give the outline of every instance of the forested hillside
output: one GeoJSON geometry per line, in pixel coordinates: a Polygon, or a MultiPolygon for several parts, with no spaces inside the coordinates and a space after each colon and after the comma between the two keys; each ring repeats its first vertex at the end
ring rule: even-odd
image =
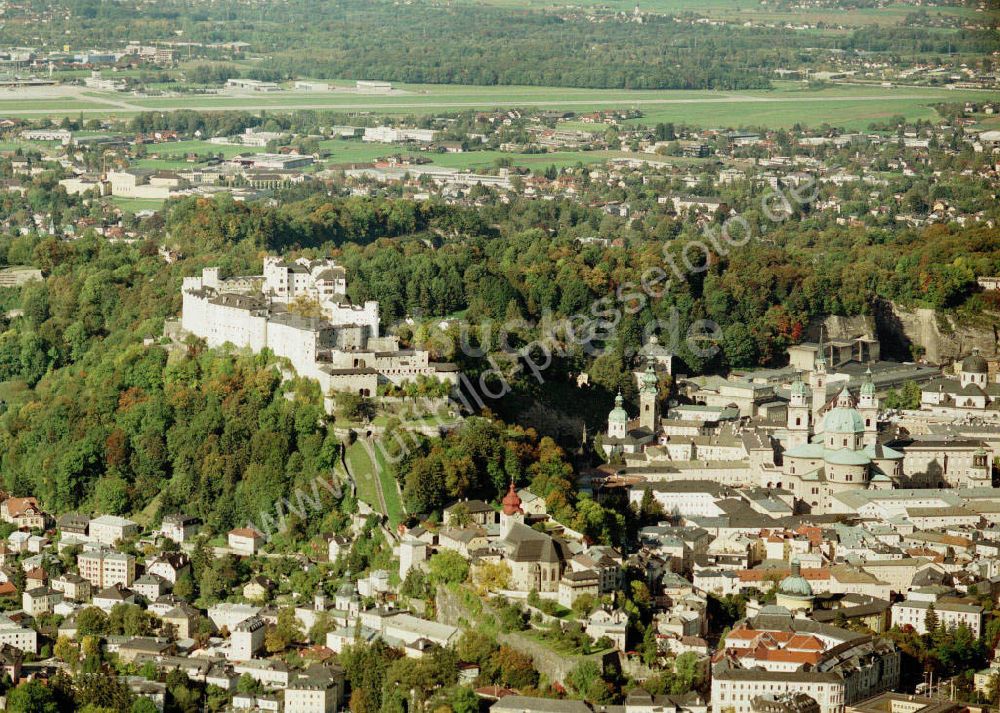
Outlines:
{"type": "MultiPolygon", "coordinates": [[[[305,382],[282,383],[268,355],[236,356],[202,348],[196,341],[172,350],[158,344],[164,319],[180,313],[180,278],[215,263],[231,274],[258,270],[263,252],[330,254],[347,266],[353,300],[379,299],[387,325],[406,315],[442,316],[462,311],[487,352],[499,349],[500,329],[486,327],[489,320],[521,319],[511,343],[525,343],[539,334],[531,325],[546,316],[589,314],[594,301],[639,278],[645,269],[662,264],[663,242],[636,228],[622,229],[628,249],[579,246],[572,237],[601,229],[599,212],[562,202],[497,203],[480,211],[399,200],[313,198],[276,207],[220,200],[188,199],[170,207],[165,223],[147,220],[148,242],[124,245],[89,236],[69,243],[29,236],[0,238],[0,262],[41,267],[46,281],[3,293],[8,312],[0,339],[0,380],[4,381],[0,439],[5,487],[17,494],[35,494],[54,512],[90,507],[114,514],[187,508],[219,530],[244,522],[334,464],[339,442],[324,418],[319,390],[305,382]],[[185,257],[166,265],[156,251],[163,239],[185,257]]],[[[959,310],[983,298],[973,293],[973,275],[1000,272],[1000,236],[990,228],[935,227],[894,233],[811,226],[806,218],[711,263],[710,268],[624,318],[595,362],[572,343],[547,373],[554,389],[573,372],[589,370],[593,386],[587,401],[599,413],[617,389],[634,394],[631,357],[647,322],[679,312],[682,330],[696,318],[714,318],[724,330],[719,357],[701,361],[680,347],[681,357],[697,370],[780,362],[784,346],[801,337],[802,326],[819,314],[866,314],[877,296],[959,310]]],[[[564,454],[529,431],[499,432],[487,425],[439,442],[423,441],[400,469],[404,496],[413,510],[433,509],[458,496],[496,497],[511,477],[532,482],[565,520],[607,540],[616,530],[600,508],[574,500],[564,454]]],[[[443,341],[438,334],[429,346],[474,374],[484,366],[455,347],[460,335],[454,331],[443,341]]],[[[678,222],[671,245],[679,247],[694,228],[678,222]]],[[[424,339],[428,335],[405,329],[403,338],[424,339]]]]}
{"type": "Polygon", "coordinates": [[[172,1],[142,7],[141,16],[132,3],[101,3],[90,0],[65,1],[65,13],[55,13],[45,23],[19,22],[18,12],[8,13],[5,31],[13,42],[28,44],[39,39],[60,46],[69,32],[79,45],[98,45],[135,40],[168,40],[180,33],[186,41],[208,44],[242,41],[268,60],[253,67],[223,64],[210,74],[191,72],[190,82],[223,82],[234,75],[276,80],[294,77],[379,79],[415,83],[530,85],[646,89],[756,89],[769,87],[776,68],[799,66],[816,49],[856,50],[884,54],[886,58],[986,54],[995,47],[995,36],[987,31],[926,28],[872,27],[844,32],[795,32],[778,24],[768,27],[693,23],[690,16],[648,15],[641,24],[599,14],[597,19],[582,11],[561,13],[480,5],[445,5],[425,2],[397,3],[380,0],[295,0],[285,3],[191,3],[172,1]]]}

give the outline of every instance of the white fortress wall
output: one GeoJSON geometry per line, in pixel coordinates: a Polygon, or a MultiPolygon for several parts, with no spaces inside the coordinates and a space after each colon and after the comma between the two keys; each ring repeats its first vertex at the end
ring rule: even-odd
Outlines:
{"type": "Polygon", "coordinates": [[[278,356],[288,358],[292,365],[300,376],[316,378],[319,372],[316,360],[317,350],[317,333],[308,329],[304,329],[292,324],[286,324],[279,321],[270,320],[267,325],[267,346],[278,356]]]}
{"type": "Polygon", "coordinates": [[[377,301],[370,300],[365,302],[364,306],[347,305],[326,301],[321,305],[328,320],[335,326],[355,324],[368,327],[368,337],[378,337],[380,328],[379,305],[377,301]]]}

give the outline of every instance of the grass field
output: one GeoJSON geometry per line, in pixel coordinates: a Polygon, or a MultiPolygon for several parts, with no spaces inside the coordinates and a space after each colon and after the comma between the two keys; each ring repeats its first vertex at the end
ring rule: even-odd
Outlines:
{"type": "Polygon", "coordinates": [[[346,456],[357,486],[357,495],[359,499],[369,504],[378,512],[382,508],[377,493],[376,478],[381,484],[387,510],[386,514],[392,526],[402,521],[404,513],[392,470],[378,447],[374,448],[377,463],[373,463],[362,443],[358,441],[347,448],[346,456]]]}
{"type": "Polygon", "coordinates": [[[386,513],[392,526],[399,524],[404,518],[404,510],[399,493],[393,469],[387,461],[381,448],[375,447],[375,452],[377,464],[376,475],[379,479],[388,512],[386,513]]]}
{"type": "Polygon", "coordinates": [[[698,105],[660,105],[644,110],[644,118],[629,123],[655,124],[661,122],[671,122],[706,127],[764,126],[770,128],[789,128],[797,124],[816,127],[825,123],[848,129],[865,129],[873,122],[881,121],[900,114],[910,120],[935,118],[937,114],[930,104],[946,100],[906,99],[895,100],[889,97],[882,101],[857,101],[821,102],[805,100],[801,103],[698,105]]]}
{"type": "Polygon", "coordinates": [[[111,202],[126,212],[135,213],[146,210],[158,210],[163,207],[165,200],[142,198],[134,198],[112,197],[111,202]]]}
{"type": "Polygon", "coordinates": [[[216,156],[221,155],[226,159],[245,153],[252,153],[261,150],[251,147],[213,144],[206,141],[194,140],[187,140],[156,145],[147,147],[146,157],[133,162],[134,167],[145,168],[152,168],[164,170],[176,170],[195,167],[199,163],[186,160],[187,155],[192,154],[199,156],[216,156]]]}
{"type": "Polygon", "coordinates": [[[372,464],[361,442],[356,442],[347,448],[346,457],[350,470],[354,478],[357,489],[357,498],[371,505],[376,510],[381,509],[374,480],[374,472],[372,464]]]}
{"type": "MultiPolygon", "coordinates": [[[[378,96],[343,92],[317,93],[288,91],[261,95],[191,95],[171,97],[138,97],[110,93],[84,92],[72,87],[50,88],[31,97],[30,92],[0,92],[0,116],[50,117],[57,120],[64,116],[129,116],[141,111],[197,110],[292,111],[299,109],[329,110],[349,114],[370,113],[394,116],[510,108],[567,110],[582,113],[602,109],[637,109],[644,113],[640,123],[671,122],[709,128],[817,126],[824,123],[851,129],[864,129],[872,122],[900,114],[910,120],[934,118],[933,103],[973,100],[1000,100],[1000,92],[911,87],[885,88],[868,84],[836,85],[811,90],[796,82],[777,82],[770,91],[722,92],[669,90],[649,91],[512,86],[400,85],[398,94],[378,96]]],[[[163,161],[182,161],[186,152],[234,155],[247,149],[193,141],[156,147],[163,161]]],[[[348,162],[371,160],[361,148],[334,158],[348,162]]],[[[600,125],[588,125],[593,130],[604,130],[600,125]]],[[[455,158],[460,166],[469,158],[455,158]]]]}
{"type": "MultiPolygon", "coordinates": [[[[761,125],[787,127],[796,123],[819,124],[824,122],[855,128],[862,127],[871,121],[900,113],[910,119],[933,117],[929,104],[944,101],[999,99],[999,92],[951,91],[939,88],[898,87],[890,89],[861,85],[839,85],[811,91],[787,81],[768,91],[728,92],[688,91],[642,91],[514,86],[402,85],[400,93],[383,96],[364,95],[348,92],[313,93],[292,91],[254,96],[224,95],[194,95],[150,98],[62,89],[69,94],[62,100],[52,95],[52,89],[32,100],[22,92],[0,93],[0,115],[60,118],[64,115],[128,116],[140,111],[190,109],[200,110],[287,111],[306,108],[354,113],[374,113],[394,116],[448,111],[483,110],[512,107],[561,109],[579,112],[616,108],[637,108],[645,114],[643,122],[671,121],[709,127],[731,127],[761,125]]],[[[179,151],[175,146],[162,151],[179,151]]],[[[210,147],[214,152],[226,147],[210,147]]]]}

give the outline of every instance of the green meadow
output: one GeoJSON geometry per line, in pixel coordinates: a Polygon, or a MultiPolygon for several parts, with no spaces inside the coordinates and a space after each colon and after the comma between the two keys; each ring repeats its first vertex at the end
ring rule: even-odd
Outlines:
{"type": "MultiPolygon", "coordinates": [[[[512,108],[564,110],[584,113],[602,109],[638,109],[644,113],[643,123],[666,121],[706,127],[770,126],[788,127],[798,123],[813,125],[829,123],[850,128],[864,128],[870,122],[899,114],[911,119],[934,117],[932,103],[1000,98],[1000,93],[915,87],[886,88],[869,85],[835,85],[813,91],[793,82],[780,82],[771,91],[725,92],[693,91],[640,91],[512,86],[400,85],[400,92],[389,95],[368,95],[345,92],[308,93],[287,91],[260,95],[192,95],[147,98],[98,92],[66,97],[65,102],[48,95],[33,102],[16,93],[0,94],[0,116],[102,116],[127,116],[142,111],[167,111],[185,109],[212,111],[230,110],[283,112],[305,109],[327,110],[353,114],[371,113],[392,116],[512,108]]],[[[226,147],[209,147],[217,151],[226,147]]]]}

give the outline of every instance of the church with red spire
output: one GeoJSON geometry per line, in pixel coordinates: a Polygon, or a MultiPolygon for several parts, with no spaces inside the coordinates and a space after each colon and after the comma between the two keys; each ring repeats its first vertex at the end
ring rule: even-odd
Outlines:
{"type": "Polygon", "coordinates": [[[502,537],[508,534],[515,523],[524,524],[524,511],[522,507],[522,501],[516,490],[513,480],[511,480],[508,491],[501,502],[500,524],[502,537]]]}

